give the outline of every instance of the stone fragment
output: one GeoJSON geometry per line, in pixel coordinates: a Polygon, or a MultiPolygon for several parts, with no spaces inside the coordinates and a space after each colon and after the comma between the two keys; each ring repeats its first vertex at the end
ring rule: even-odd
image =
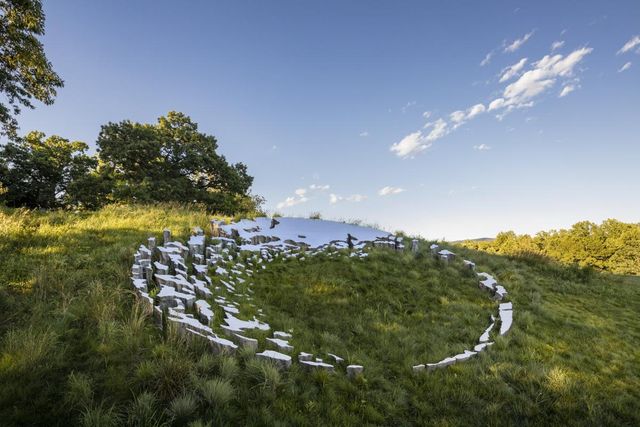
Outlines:
{"type": "Polygon", "coordinates": [[[348,365],[346,369],[348,377],[352,378],[359,374],[362,374],[365,368],[361,365],[348,365]]]}
{"type": "Polygon", "coordinates": [[[285,369],[290,367],[292,362],[291,356],[271,350],[266,350],[260,353],[256,353],[256,357],[262,359],[268,360],[276,363],[280,367],[285,369]]]}
{"type": "Polygon", "coordinates": [[[304,352],[300,352],[298,355],[298,360],[301,361],[311,361],[313,357],[313,354],[304,352]]]}
{"type": "Polygon", "coordinates": [[[456,255],[456,254],[448,250],[445,249],[440,251],[439,250],[438,255],[439,255],[441,260],[447,262],[453,261],[455,259],[456,255]]]}
{"type": "Polygon", "coordinates": [[[339,364],[340,363],[344,362],[344,358],[343,358],[331,353],[327,353],[328,355],[329,356],[334,359],[335,363],[339,364]]]}
{"type": "Polygon", "coordinates": [[[197,300],[195,303],[196,312],[197,312],[202,322],[203,323],[210,326],[214,318],[214,313],[211,309],[210,305],[207,301],[203,300],[197,300]]]}
{"type": "Polygon", "coordinates": [[[254,351],[254,352],[257,351],[258,345],[258,340],[253,338],[248,337],[235,333],[234,332],[233,336],[237,341],[241,347],[248,348],[254,351]]]}
{"type": "Polygon", "coordinates": [[[322,362],[306,361],[300,361],[301,366],[305,367],[309,369],[313,369],[324,370],[330,372],[334,372],[334,366],[330,364],[322,362]]]}
{"type": "Polygon", "coordinates": [[[456,361],[465,361],[469,359],[477,354],[477,352],[473,351],[465,350],[464,352],[454,356],[452,357],[456,359],[456,361]]]}
{"type": "Polygon", "coordinates": [[[292,352],[294,348],[295,347],[291,346],[287,340],[285,340],[277,338],[266,338],[266,341],[271,344],[275,346],[278,350],[288,353],[292,352]]]}
{"type": "Polygon", "coordinates": [[[474,349],[475,352],[479,352],[483,351],[488,347],[494,344],[492,343],[494,342],[483,342],[485,343],[480,343],[475,346],[474,349]]]}
{"type": "Polygon", "coordinates": [[[275,331],[274,330],[273,335],[275,338],[290,339],[292,338],[292,335],[289,333],[281,331],[275,331]]]}

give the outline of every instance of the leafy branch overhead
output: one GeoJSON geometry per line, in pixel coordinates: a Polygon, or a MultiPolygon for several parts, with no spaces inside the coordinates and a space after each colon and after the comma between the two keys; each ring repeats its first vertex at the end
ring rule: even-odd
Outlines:
{"type": "Polygon", "coordinates": [[[22,107],[34,108],[33,98],[47,105],[52,104],[57,93],[55,89],[63,87],[64,82],[54,71],[44,52],[43,46],[38,37],[44,34],[45,17],[42,8],[41,0],[1,0],[0,5],[0,92],[4,95],[4,99],[0,102],[0,134],[15,138],[18,127],[16,116],[20,114],[22,107]]]}

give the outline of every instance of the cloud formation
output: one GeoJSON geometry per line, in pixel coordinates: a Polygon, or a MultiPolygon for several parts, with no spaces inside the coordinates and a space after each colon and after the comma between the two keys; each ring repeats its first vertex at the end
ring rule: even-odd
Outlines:
{"type": "Polygon", "coordinates": [[[559,49],[564,46],[565,42],[563,41],[554,41],[551,46],[551,51],[555,51],[555,50],[559,49]]]}
{"type": "Polygon", "coordinates": [[[390,186],[386,186],[384,187],[378,191],[378,195],[382,196],[386,196],[394,194],[397,194],[406,191],[405,189],[397,187],[390,186]]]}
{"type": "Polygon", "coordinates": [[[499,80],[500,83],[504,82],[519,74],[519,73],[524,67],[527,61],[527,58],[522,58],[519,62],[503,69],[501,77],[499,80]]]}
{"type": "Polygon", "coordinates": [[[478,151],[486,151],[491,150],[491,147],[486,144],[482,143],[483,144],[475,145],[474,144],[473,148],[478,151]]]}
{"type": "Polygon", "coordinates": [[[517,51],[522,45],[528,41],[530,37],[534,34],[534,30],[532,30],[532,31],[524,35],[522,38],[514,40],[513,42],[504,48],[504,52],[507,53],[511,53],[517,51]]]}
{"type": "Polygon", "coordinates": [[[360,133],[359,136],[362,137],[367,137],[369,135],[368,131],[364,131],[360,133]]]}
{"type": "Polygon", "coordinates": [[[576,86],[572,84],[568,84],[564,86],[558,96],[561,98],[564,97],[575,90],[576,88],[576,86]]]}
{"type": "Polygon", "coordinates": [[[538,61],[533,63],[532,68],[524,73],[514,82],[508,85],[504,90],[501,98],[498,98],[490,103],[490,111],[493,104],[494,110],[498,108],[505,108],[509,109],[527,107],[532,105],[532,99],[553,86],[558,79],[572,76],[575,67],[587,55],[592,52],[592,48],[583,47],[575,50],[566,56],[558,54],[552,56],[546,55],[538,61]]]}
{"type": "Polygon", "coordinates": [[[346,201],[347,202],[360,202],[366,199],[368,197],[363,195],[358,194],[354,194],[346,197],[341,196],[331,193],[329,196],[329,200],[331,204],[336,204],[340,202],[346,201]]]}
{"type": "Polygon", "coordinates": [[[619,73],[623,72],[627,70],[631,67],[632,63],[631,62],[627,62],[619,69],[618,70],[619,73]]]}
{"type": "Polygon", "coordinates": [[[331,187],[328,185],[324,185],[312,184],[307,188],[299,188],[294,191],[294,195],[286,198],[285,200],[281,202],[276,205],[277,209],[281,209],[290,207],[304,203],[308,202],[310,200],[309,195],[309,189],[312,192],[326,191],[331,187]]]}
{"type": "Polygon", "coordinates": [[[331,188],[330,187],[329,185],[323,185],[311,184],[309,187],[309,189],[314,190],[325,191],[331,188]]]}
{"type": "Polygon", "coordinates": [[[485,66],[489,64],[494,54],[494,51],[490,51],[492,52],[487,53],[483,60],[480,62],[480,66],[485,66]]]}
{"type": "Polygon", "coordinates": [[[277,209],[280,209],[290,207],[307,202],[309,200],[306,196],[307,190],[303,188],[295,189],[294,195],[286,198],[285,200],[277,204],[277,209]]]}
{"type": "MultiPolygon", "coordinates": [[[[422,129],[407,135],[401,140],[391,145],[390,151],[402,158],[412,158],[418,153],[431,147],[435,141],[447,135],[470,120],[485,112],[494,112],[499,120],[515,109],[533,107],[534,99],[551,88],[560,80],[565,85],[558,96],[562,97],[579,88],[579,80],[573,76],[577,65],[594,49],[587,47],[583,47],[575,50],[565,56],[561,54],[550,54],[531,64],[528,70],[521,72],[526,68],[527,58],[523,58],[515,64],[504,69],[501,74],[500,83],[518,77],[504,88],[500,96],[490,101],[486,106],[481,103],[475,104],[463,110],[457,110],[450,113],[445,118],[439,118],[434,121],[427,122],[422,129]]],[[[518,40],[522,44],[531,36],[532,32],[518,40]]]]}
{"type": "Polygon", "coordinates": [[[621,54],[625,53],[635,48],[635,47],[640,45],[640,35],[635,35],[637,36],[633,36],[630,40],[626,42],[623,46],[617,53],[618,55],[621,54]]]}

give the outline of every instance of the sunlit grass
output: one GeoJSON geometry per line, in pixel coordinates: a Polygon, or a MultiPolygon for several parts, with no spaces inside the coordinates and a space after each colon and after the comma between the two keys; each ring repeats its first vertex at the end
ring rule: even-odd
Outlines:
{"type": "Polygon", "coordinates": [[[137,305],[129,286],[129,272],[134,250],[152,234],[159,239],[165,226],[183,240],[195,225],[205,228],[211,216],[202,210],[172,205],[150,206],[110,206],[94,213],[52,212],[0,209],[0,424],[7,425],[187,425],[233,425],[520,425],[640,425],[640,328],[636,327],[640,303],[640,278],[602,274],[558,265],[544,259],[507,258],[460,248],[453,250],[477,262],[479,270],[492,272],[507,287],[516,311],[514,328],[485,353],[471,361],[436,372],[414,375],[409,366],[446,357],[471,346],[486,326],[495,304],[479,291],[472,273],[438,263],[425,250],[416,256],[377,249],[364,261],[345,258],[279,262],[254,277],[256,303],[262,304],[273,329],[294,330],[293,344],[301,351],[334,353],[365,366],[365,375],[351,381],[344,374],[308,373],[295,364],[287,373],[244,352],[233,358],[215,356],[197,342],[184,340],[172,330],[164,337],[137,305]]]}

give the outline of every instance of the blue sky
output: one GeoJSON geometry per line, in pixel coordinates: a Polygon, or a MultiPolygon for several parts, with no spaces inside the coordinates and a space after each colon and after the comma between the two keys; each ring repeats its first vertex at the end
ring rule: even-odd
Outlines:
{"type": "Polygon", "coordinates": [[[435,238],[456,239],[489,236],[508,228],[520,233],[568,226],[580,220],[600,221],[612,217],[631,222],[640,222],[640,3],[636,1],[539,1],[535,2],[421,1],[192,1],[183,3],[159,1],[44,1],[48,30],[43,40],[48,56],[65,83],[54,105],[23,112],[20,121],[22,132],[36,129],[93,144],[103,123],[128,119],[149,123],[170,110],[182,111],[198,122],[202,131],[217,136],[221,151],[230,161],[244,161],[255,178],[253,191],[266,197],[268,210],[294,216],[317,212],[330,219],[359,219],[388,228],[435,238]]]}

